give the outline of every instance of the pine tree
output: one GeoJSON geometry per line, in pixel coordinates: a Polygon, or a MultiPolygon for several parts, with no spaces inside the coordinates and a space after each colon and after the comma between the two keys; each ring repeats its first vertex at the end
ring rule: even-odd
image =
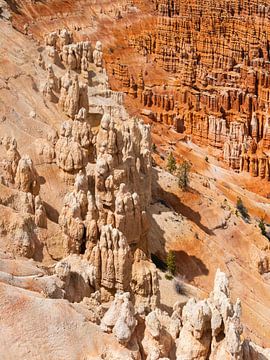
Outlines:
{"type": "Polygon", "coordinates": [[[249,215],[247,210],[241,198],[239,196],[237,199],[236,207],[237,209],[240,213],[244,219],[249,219],[249,215]]]}
{"type": "Polygon", "coordinates": [[[167,255],[166,263],[167,267],[168,270],[171,275],[174,275],[176,270],[175,257],[175,253],[171,250],[170,250],[167,255]]]}
{"type": "Polygon", "coordinates": [[[180,188],[184,191],[186,191],[188,187],[189,183],[189,174],[191,166],[189,162],[188,161],[184,161],[179,167],[178,172],[178,184],[180,188]]]}
{"type": "Polygon", "coordinates": [[[264,225],[264,221],[265,220],[261,219],[260,218],[259,227],[261,231],[261,233],[263,236],[267,236],[265,224],[264,225]]]}
{"type": "Polygon", "coordinates": [[[174,173],[177,167],[176,166],[176,161],[172,153],[173,152],[171,152],[168,157],[167,162],[167,168],[170,173],[174,173]]]}

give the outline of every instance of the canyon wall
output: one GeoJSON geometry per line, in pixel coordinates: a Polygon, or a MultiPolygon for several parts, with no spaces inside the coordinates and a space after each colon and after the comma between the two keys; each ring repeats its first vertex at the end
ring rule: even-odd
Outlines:
{"type": "Polygon", "coordinates": [[[118,86],[130,96],[143,109],[142,114],[148,116],[151,120],[172,126],[175,130],[186,134],[195,142],[201,145],[208,145],[219,150],[225,162],[236,171],[245,171],[256,177],[270,179],[269,160],[270,132],[269,127],[269,44],[270,8],[266,1],[191,1],[187,3],[181,0],[169,1],[158,0],[153,2],[153,22],[150,26],[145,23],[145,30],[141,31],[131,26],[127,31],[128,46],[134,49],[144,60],[135,69],[121,59],[112,61],[109,74],[117,81],[118,86]],[[157,82],[156,68],[161,68],[165,71],[157,82]]]}

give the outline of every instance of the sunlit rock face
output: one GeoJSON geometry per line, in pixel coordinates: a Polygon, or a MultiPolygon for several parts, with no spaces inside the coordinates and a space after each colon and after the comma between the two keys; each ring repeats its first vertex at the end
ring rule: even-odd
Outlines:
{"type": "Polygon", "coordinates": [[[129,65],[128,61],[114,58],[109,65],[109,74],[115,81],[117,87],[128,94],[136,104],[140,103],[144,115],[152,120],[166,124],[181,132],[191,136],[192,141],[204,146],[209,145],[214,148],[219,149],[224,160],[235,171],[247,171],[253,176],[269,179],[269,111],[269,48],[269,6],[264,2],[248,2],[203,1],[199,2],[191,1],[188,5],[182,0],[171,1],[155,0],[152,9],[153,17],[150,21],[148,16],[145,20],[145,28],[142,32],[135,26],[127,31],[129,48],[133,48],[140,60],[135,72],[134,65],[129,65]],[[160,75],[156,75],[157,69],[166,70],[160,75]],[[241,20],[245,17],[245,27],[241,20]],[[154,64],[153,70],[149,64],[154,64]]]}

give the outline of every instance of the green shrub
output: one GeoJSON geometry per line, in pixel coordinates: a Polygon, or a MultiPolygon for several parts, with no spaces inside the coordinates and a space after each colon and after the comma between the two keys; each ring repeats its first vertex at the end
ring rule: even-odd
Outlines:
{"type": "Polygon", "coordinates": [[[209,162],[208,156],[206,156],[205,159],[206,162],[209,162]]]}

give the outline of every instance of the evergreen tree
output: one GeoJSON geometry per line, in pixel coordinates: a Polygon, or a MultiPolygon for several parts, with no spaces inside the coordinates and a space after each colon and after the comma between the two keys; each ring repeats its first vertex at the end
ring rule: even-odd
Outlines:
{"type": "Polygon", "coordinates": [[[174,173],[177,167],[176,166],[176,161],[174,157],[172,152],[171,152],[168,157],[167,162],[167,168],[170,173],[174,173]]]}
{"type": "Polygon", "coordinates": [[[263,236],[267,236],[265,224],[264,225],[264,221],[265,220],[261,219],[260,218],[259,227],[261,231],[261,233],[263,236]]]}
{"type": "Polygon", "coordinates": [[[166,263],[167,267],[168,270],[170,274],[174,275],[176,270],[175,257],[175,253],[171,250],[170,250],[167,255],[166,263]]]}
{"type": "Polygon", "coordinates": [[[249,215],[247,210],[243,203],[242,199],[239,196],[237,199],[236,207],[237,209],[240,213],[244,219],[249,219],[249,215]]]}
{"type": "Polygon", "coordinates": [[[189,162],[188,161],[184,161],[179,167],[178,172],[178,184],[180,188],[184,191],[186,191],[188,187],[189,183],[189,174],[191,166],[189,162]]]}

